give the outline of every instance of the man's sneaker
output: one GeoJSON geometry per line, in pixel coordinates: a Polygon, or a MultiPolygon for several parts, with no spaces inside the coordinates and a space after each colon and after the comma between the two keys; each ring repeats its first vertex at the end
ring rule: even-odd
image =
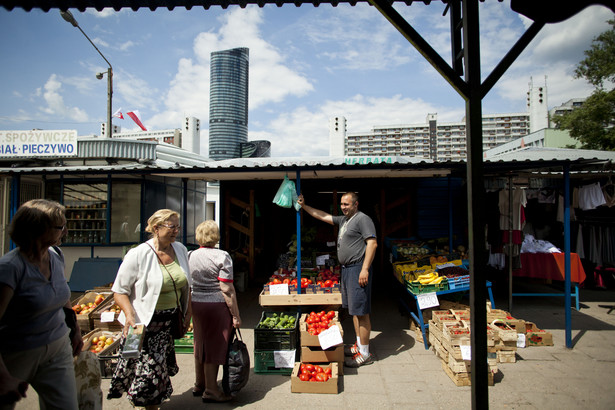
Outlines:
{"type": "Polygon", "coordinates": [[[344,364],[345,366],[353,368],[357,368],[364,365],[368,365],[374,363],[374,357],[371,353],[367,356],[362,355],[360,352],[351,357],[346,358],[344,364]]]}
{"type": "Polygon", "coordinates": [[[354,345],[344,345],[344,355],[349,357],[353,356],[359,352],[358,346],[356,342],[354,345]]]}

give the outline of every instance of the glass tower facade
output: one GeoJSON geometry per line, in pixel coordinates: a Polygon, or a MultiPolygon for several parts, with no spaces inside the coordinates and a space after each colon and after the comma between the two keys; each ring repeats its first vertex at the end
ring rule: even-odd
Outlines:
{"type": "Polygon", "coordinates": [[[249,48],[235,48],[211,53],[210,78],[209,142],[209,158],[216,160],[222,160],[240,157],[240,145],[248,141],[248,88],[249,66],[249,48]]]}

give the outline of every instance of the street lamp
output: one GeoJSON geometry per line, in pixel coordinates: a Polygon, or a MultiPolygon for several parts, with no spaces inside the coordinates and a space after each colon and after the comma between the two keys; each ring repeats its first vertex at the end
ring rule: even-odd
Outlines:
{"type": "MultiPolygon", "coordinates": [[[[112,76],[113,78],[112,68],[111,64],[82,29],[70,11],[66,10],[67,11],[60,11],[61,17],[75,27],[78,28],[109,66],[107,73],[107,127],[106,136],[111,139],[112,133],[112,76]]],[[[95,74],[97,79],[102,79],[105,72],[95,74]]]]}

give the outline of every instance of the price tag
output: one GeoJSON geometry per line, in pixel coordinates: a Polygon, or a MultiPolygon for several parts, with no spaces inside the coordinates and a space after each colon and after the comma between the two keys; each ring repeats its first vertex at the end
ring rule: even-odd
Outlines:
{"type": "Polygon", "coordinates": [[[319,334],[318,336],[320,345],[324,351],[330,347],[338,345],[344,343],[338,325],[333,325],[319,334]]]}
{"type": "Polygon", "coordinates": [[[274,351],[274,363],[276,368],[293,368],[294,366],[296,353],[295,350],[285,350],[281,351],[274,351]]]}
{"type": "Polygon", "coordinates": [[[418,294],[417,299],[418,305],[421,310],[437,306],[439,306],[439,303],[436,292],[432,292],[430,293],[418,294]]]}
{"type": "Polygon", "coordinates": [[[448,263],[436,264],[436,269],[440,269],[448,267],[453,267],[458,266],[451,262],[446,262],[448,263]]]}
{"type": "Polygon", "coordinates": [[[326,261],[329,259],[330,255],[326,254],[328,255],[323,255],[316,257],[316,265],[318,266],[322,266],[326,265],[326,261]]]}
{"type": "Polygon", "coordinates": [[[101,313],[101,322],[105,323],[109,322],[113,322],[115,318],[115,314],[116,313],[108,311],[110,312],[105,312],[101,313]]]}
{"type": "Polygon", "coordinates": [[[269,285],[269,291],[271,295],[289,295],[289,285],[287,284],[276,284],[274,285],[269,285]]]}
{"type": "Polygon", "coordinates": [[[517,347],[520,348],[525,348],[526,346],[526,341],[525,334],[521,333],[518,333],[517,336],[517,347]]]}
{"type": "Polygon", "coordinates": [[[464,360],[470,360],[472,359],[471,352],[471,346],[469,345],[462,345],[460,346],[462,358],[464,360]]]}

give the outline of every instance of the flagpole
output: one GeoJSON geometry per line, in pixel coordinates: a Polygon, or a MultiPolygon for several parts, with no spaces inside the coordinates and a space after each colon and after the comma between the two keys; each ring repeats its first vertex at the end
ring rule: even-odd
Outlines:
{"type": "MultiPolygon", "coordinates": [[[[112,79],[113,73],[111,64],[97,47],[87,35],[81,28],[76,20],[72,14],[69,10],[63,11],[61,9],[60,13],[62,18],[69,23],[80,30],[81,32],[92,45],[109,66],[107,73],[107,117],[106,136],[111,139],[112,136],[112,79]]],[[[101,79],[104,73],[105,72],[96,74],[96,78],[101,79]]]]}

